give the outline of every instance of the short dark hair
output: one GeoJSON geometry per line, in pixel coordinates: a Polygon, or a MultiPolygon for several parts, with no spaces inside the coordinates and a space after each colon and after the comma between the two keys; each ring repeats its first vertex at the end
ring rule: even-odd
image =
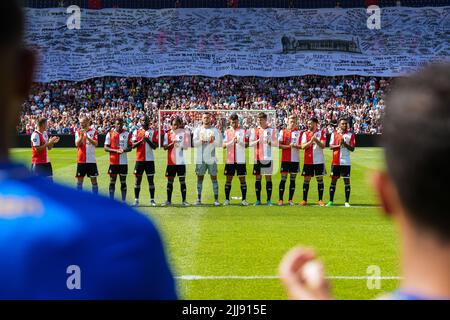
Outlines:
{"type": "Polygon", "coordinates": [[[171,124],[173,125],[174,123],[178,125],[179,127],[182,123],[182,122],[181,118],[177,117],[176,117],[172,119],[171,124]]]}
{"type": "Polygon", "coordinates": [[[150,118],[147,116],[142,116],[141,119],[143,123],[149,124],[150,122],[150,118]]]}
{"type": "Polygon", "coordinates": [[[234,121],[234,120],[238,120],[239,118],[237,114],[235,113],[234,113],[230,115],[229,120],[234,121]]]}
{"type": "Polygon", "coordinates": [[[118,122],[123,124],[124,123],[124,119],[122,118],[116,118],[114,122],[118,122]]]}
{"type": "Polygon", "coordinates": [[[21,44],[24,32],[24,16],[22,10],[22,1],[16,0],[4,0],[0,2],[0,48],[21,44]]]}
{"type": "Polygon", "coordinates": [[[259,112],[261,113],[258,113],[258,118],[262,119],[266,119],[267,121],[267,114],[263,112],[259,112]]]}
{"type": "Polygon", "coordinates": [[[313,118],[308,119],[314,123],[318,124],[319,122],[317,118],[315,117],[311,117],[313,118]]]}
{"type": "Polygon", "coordinates": [[[344,121],[348,123],[348,118],[344,117],[341,117],[340,119],[339,117],[338,124],[342,121],[344,121]]]}
{"type": "Polygon", "coordinates": [[[430,230],[441,237],[445,242],[450,242],[450,215],[443,202],[450,194],[450,173],[448,166],[450,155],[450,64],[435,64],[410,77],[399,79],[393,86],[392,91],[387,100],[383,125],[384,129],[383,140],[387,169],[398,191],[401,202],[410,215],[411,221],[425,229],[430,230]],[[437,168],[439,173],[438,182],[434,172],[437,168]]]}

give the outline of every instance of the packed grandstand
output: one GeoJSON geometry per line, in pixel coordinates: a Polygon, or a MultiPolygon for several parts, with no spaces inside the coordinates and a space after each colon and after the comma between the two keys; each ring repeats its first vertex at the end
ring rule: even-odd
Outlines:
{"type": "MultiPolygon", "coordinates": [[[[306,120],[312,117],[319,118],[320,126],[330,133],[335,129],[338,119],[342,117],[349,118],[354,134],[378,134],[382,132],[381,118],[384,106],[384,96],[388,91],[392,78],[363,77],[359,76],[333,77],[312,76],[281,78],[240,77],[231,76],[216,78],[196,76],[182,76],[180,77],[145,78],[124,78],[106,77],[77,82],[58,81],[34,84],[32,93],[24,104],[20,122],[17,128],[19,134],[31,134],[35,127],[35,121],[41,116],[48,118],[49,134],[74,134],[81,114],[87,115],[92,121],[94,128],[101,134],[106,134],[117,117],[124,118],[127,129],[134,130],[138,125],[139,118],[146,113],[151,119],[154,127],[158,127],[158,110],[205,110],[209,109],[242,110],[275,110],[277,115],[277,126],[279,130],[286,125],[288,116],[292,114],[297,116],[302,129],[305,129],[306,120]]],[[[163,130],[168,128],[170,119],[176,116],[182,117],[185,125],[191,127],[194,116],[190,112],[177,113],[165,114],[160,124],[163,130]]]]}

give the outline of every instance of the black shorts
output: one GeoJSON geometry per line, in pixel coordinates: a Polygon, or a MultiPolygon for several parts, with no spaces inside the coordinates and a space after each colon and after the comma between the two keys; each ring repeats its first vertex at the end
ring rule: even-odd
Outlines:
{"type": "Polygon", "coordinates": [[[111,175],[127,175],[128,173],[128,165],[124,164],[126,165],[110,165],[109,167],[108,174],[111,175]]]}
{"type": "Polygon", "coordinates": [[[86,175],[90,178],[99,176],[97,165],[96,163],[78,163],[77,165],[76,178],[81,177],[85,177],[86,175]]]}
{"type": "Polygon", "coordinates": [[[283,161],[281,164],[281,173],[286,173],[295,174],[299,172],[300,165],[299,167],[299,162],[289,162],[283,161]]]}
{"type": "Polygon", "coordinates": [[[31,169],[31,170],[34,175],[46,177],[52,177],[53,175],[52,166],[50,162],[46,163],[40,164],[32,164],[31,169]]]}
{"type": "Polygon", "coordinates": [[[253,171],[253,175],[272,175],[273,171],[273,161],[269,160],[262,161],[258,160],[257,163],[254,164],[253,171]]]}
{"type": "Polygon", "coordinates": [[[326,175],[326,171],[325,164],[304,164],[302,172],[302,176],[307,176],[314,177],[312,176],[321,177],[326,175]]]}
{"type": "Polygon", "coordinates": [[[178,175],[178,177],[185,177],[186,173],[186,166],[184,165],[168,165],[166,169],[165,177],[174,177],[178,175]]]}
{"type": "Polygon", "coordinates": [[[226,176],[234,176],[235,174],[239,177],[240,176],[245,176],[247,175],[246,164],[243,164],[235,163],[233,164],[227,164],[225,165],[224,174],[226,176]]]}
{"type": "Polygon", "coordinates": [[[333,177],[337,177],[350,178],[351,166],[349,165],[332,165],[331,167],[331,171],[330,175],[333,177]]]}
{"type": "Polygon", "coordinates": [[[154,161],[137,161],[135,165],[134,174],[136,176],[142,176],[144,172],[145,172],[147,176],[153,176],[155,173],[155,166],[154,161]]]}

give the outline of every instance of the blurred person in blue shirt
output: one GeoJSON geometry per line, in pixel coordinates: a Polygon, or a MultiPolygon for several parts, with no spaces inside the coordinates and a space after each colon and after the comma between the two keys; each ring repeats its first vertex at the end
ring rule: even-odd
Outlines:
{"type": "Polygon", "coordinates": [[[55,184],[42,178],[32,176],[24,167],[12,163],[9,159],[9,149],[13,139],[14,128],[18,120],[22,101],[27,97],[32,82],[35,63],[34,55],[23,47],[22,39],[24,30],[22,12],[16,0],[5,0],[0,3],[0,154],[0,299],[177,299],[174,280],[167,261],[160,235],[150,220],[126,206],[103,197],[99,197],[55,184]]]}

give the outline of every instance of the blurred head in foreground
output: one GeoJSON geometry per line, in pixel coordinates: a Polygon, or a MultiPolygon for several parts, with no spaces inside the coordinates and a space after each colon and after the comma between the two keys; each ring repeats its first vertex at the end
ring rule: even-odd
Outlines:
{"type": "MultiPolygon", "coordinates": [[[[373,184],[384,212],[393,219],[398,229],[401,248],[401,276],[400,289],[382,298],[395,299],[450,299],[450,209],[446,201],[450,193],[450,171],[449,167],[450,151],[450,64],[435,64],[411,76],[399,79],[393,88],[387,103],[384,120],[384,132],[383,136],[386,166],[386,170],[375,173],[373,177],[373,184]]],[[[280,275],[291,299],[331,299],[329,287],[324,275],[322,263],[315,261],[315,254],[313,250],[298,247],[291,250],[284,258],[280,266],[280,275]]]]}
{"type": "Polygon", "coordinates": [[[31,51],[24,48],[22,41],[24,30],[24,19],[18,1],[10,0],[0,2],[0,99],[1,103],[0,108],[0,143],[0,159],[7,159],[8,152],[15,126],[18,122],[21,105],[26,97],[31,86],[35,62],[34,56],[31,51]]]}

